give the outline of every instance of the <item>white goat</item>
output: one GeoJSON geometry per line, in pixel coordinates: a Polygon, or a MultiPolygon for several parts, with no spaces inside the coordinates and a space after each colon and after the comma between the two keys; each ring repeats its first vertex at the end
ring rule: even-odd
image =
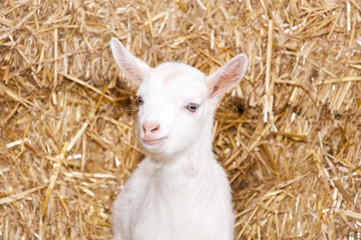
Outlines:
{"type": "Polygon", "coordinates": [[[214,73],[208,76],[193,67],[181,63],[167,62],[152,68],[131,54],[117,39],[113,38],[111,42],[112,53],[119,67],[139,88],[137,92],[139,108],[138,118],[140,137],[143,146],[148,156],[140,163],[116,199],[113,206],[113,240],[233,240],[234,216],[232,210],[231,190],[225,171],[217,162],[212,151],[212,135],[213,117],[216,106],[222,94],[237,84],[245,73],[248,61],[246,56],[242,54],[236,56],[214,73]]]}

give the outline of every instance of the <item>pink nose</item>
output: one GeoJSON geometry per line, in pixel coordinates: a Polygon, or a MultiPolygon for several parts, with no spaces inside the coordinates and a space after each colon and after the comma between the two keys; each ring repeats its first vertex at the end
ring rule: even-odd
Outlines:
{"type": "Polygon", "coordinates": [[[158,123],[150,122],[144,122],[142,125],[142,129],[145,135],[148,135],[153,134],[157,132],[158,132],[160,127],[158,123]]]}

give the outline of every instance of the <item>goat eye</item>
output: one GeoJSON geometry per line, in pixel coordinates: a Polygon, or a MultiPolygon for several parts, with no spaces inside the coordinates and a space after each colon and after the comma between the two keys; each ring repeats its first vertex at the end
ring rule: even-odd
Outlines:
{"type": "Polygon", "coordinates": [[[199,104],[191,103],[186,106],[187,110],[193,113],[196,112],[199,106],[199,104]]]}
{"type": "Polygon", "coordinates": [[[136,101],[138,104],[139,105],[143,105],[144,102],[142,98],[143,97],[137,96],[136,101]]]}

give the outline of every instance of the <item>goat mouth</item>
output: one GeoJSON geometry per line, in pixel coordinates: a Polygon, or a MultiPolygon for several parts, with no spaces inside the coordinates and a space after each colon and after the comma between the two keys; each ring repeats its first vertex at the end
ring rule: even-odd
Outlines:
{"type": "Polygon", "coordinates": [[[147,138],[142,138],[143,143],[146,145],[152,146],[158,144],[163,141],[163,140],[167,138],[168,137],[164,137],[155,139],[147,138]]]}

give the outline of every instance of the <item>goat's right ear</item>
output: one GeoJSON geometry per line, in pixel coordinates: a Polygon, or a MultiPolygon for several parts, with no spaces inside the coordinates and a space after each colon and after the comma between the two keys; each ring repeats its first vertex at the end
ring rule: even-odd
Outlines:
{"type": "Polygon", "coordinates": [[[126,75],[128,77],[135,83],[139,86],[141,83],[144,77],[151,69],[151,67],[130,53],[117,38],[112,38],[111,41],[111,50],[114,58],[116,62],[119,67],[126,75]]]}

